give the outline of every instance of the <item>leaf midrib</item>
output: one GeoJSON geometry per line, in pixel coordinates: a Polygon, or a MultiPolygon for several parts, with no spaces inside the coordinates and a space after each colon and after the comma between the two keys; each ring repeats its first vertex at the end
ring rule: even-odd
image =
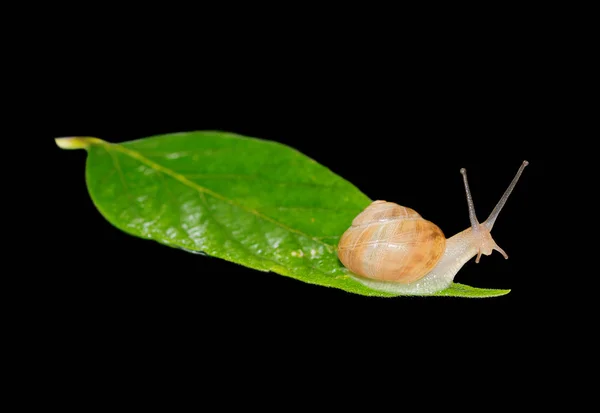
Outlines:
{"type": "Polygon", "coordinates": [[[147,158],[138,152],[118,144],[114,144],[103,141],[101,143],[109,153],[113,149],[134,159],[142,163],[156,171],[167,175],[181,183],[199,192],[207,194],[222,201],[239,208],[264,220],[272,223],[288,231],[305,237],[315,242],[324,246],[329,250],[332,245],[322,241],[318,238],[307,234],[301,231],[288,226],[266,215],[255,209],[246,206],[224,196],[212,190],[202,186],[188,179],[183,175],[176,172],[147,158]]]}
{"type": "Polygon", "coordinates": [[[283,186],[305,186],[317,188],[323,188],[329,190],[338,190],[342,191],[347,189],[340,185],[326,185],[315,182],[297,182],[285,181],[269,178],[265,176],[254,174],[183,174],[181,175],[189,179],[204,179],[211,180],[209,179],[220,180],[249,180],[264,181],[283,186]]]}
{"type": "MultiPolygon", "coordinates": [[[[313,241],[326,247],[329,252],[331,252],[332,245],[322,241],[318,237],[313,237],[301,231],[296,230],[253,209],[238,203],[218,193],[189,180],[184,176],[166,167],[148,159],[138,152],[117,144],[112,144],[104,141],[100,143],[112,158],[111,149],[115,149],[121,153],[135,159],[156,171],[162,173],[191,188],[198,191],[203,197],[207,194],[228,203],[276,225],[292,233],[303,236],[313,241]]],[[[249,253],[260,259],[269,261],[281,268],[285,268],[289,271],[288,266],[284,263],[277,260],[261,256],[250,250],[237,239],[231,238],[249,253]]],[[[307,262],[308,267],[325,275],[329,275],[329,273],[307,262]]],[[[223,229],[221,223],[212,216],[213,221],[223,229]]],[[[210,215],[210,208],[205,204],[210,215]]],[[[120,166],[115,165],[119,171],[120,166]]],[[[118,162],[113,156],[113,161],[118,162]]]]}

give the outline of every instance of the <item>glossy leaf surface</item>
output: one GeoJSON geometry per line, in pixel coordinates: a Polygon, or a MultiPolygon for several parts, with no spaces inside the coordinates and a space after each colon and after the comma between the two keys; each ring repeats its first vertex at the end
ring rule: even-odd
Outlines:
{"type": "MultiPolygon", "coordinates": [[[[99,211],[112,225],[131,235],[191,251],[198,251],[261,271],[270,271],[306,282],[370,296],[391,296],[395,295],[370,289],[353,279],[337,258],[335,250],[338,240],[356,215],[372,201],[351,183],[294,149],[280,143],[215,131],[204,131],[163,135],[115,144],[95,138],[60,138],[55,141],[62,149],[87,149],[86,180],[91,198],[99,211]]],[[[436,296],[489,297],[506,294],[509,290],[481,289],[455,283],[436,296]]]]}

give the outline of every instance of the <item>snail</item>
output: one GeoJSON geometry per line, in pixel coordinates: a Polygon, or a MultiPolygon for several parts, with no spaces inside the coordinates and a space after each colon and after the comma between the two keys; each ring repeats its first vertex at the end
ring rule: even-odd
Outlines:
{"type": "Polygon", "coordinates": [[[478,264],[482,254],[488,256],[496,249],[506,260],[509,256],[496,244],[491,235],[491,231],[497,218],[528,162],[524,160],[511,183],[487,219],[481,224],[477,219],[465,168],[461,169],[466,194],[470,223],[470,227],[447,239],[441,229],[434,223],[425,219],[413,209],[390,202],[379,200],[374,201],[353,219],[351,225],[343,234],[337,246],[337,255],[342,264],[350,271],[353,278],[371,288],[377,290],[401,294],[420,295],[427,295],[443,290],[453,282],[455,276],[465,263],[475,256],[478,264]]]}

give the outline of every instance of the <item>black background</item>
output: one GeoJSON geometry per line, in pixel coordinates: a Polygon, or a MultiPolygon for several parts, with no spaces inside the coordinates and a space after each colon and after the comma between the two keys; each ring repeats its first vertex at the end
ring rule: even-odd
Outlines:
{"type": "MultiPolygon", "coordinates": [[[[151,41],[122,44],[120,50],[102,48],[102,41],[74,49],[65,55],[52,55],[52,64],[37,73],[35,99],[30,99],[37,133],[52,164],[38,174],[47,198],[50,242],[43,245],[44,271],[25,278],[31,330],[48,345],[44,355],[58,354],[70,363],[82,357],[82,375],[107,363],[117,376],[125,368],[140,373],[188,366],[201,377],[212,362],[223,363],[223,387],[234,381],[250,382],[268,365],[270,377],[304,371],[310,381],[327,382],[327,375],[367,366],[384,368],[396,375],[406,363],[454,369],[464,366],[469,387],[477,384],[479,371],[491,368],[503,374],[538,375],[549,367],[540,344],[555,341],[556,325],[569,322],[561,317],[566,299],[556,299],[554,285],[561,280],[549,261],[545,242],[555,229],[545,224],[549,212],[548,201],[562,187],[548,177],[565,165],[560,154],[573,122],[566,118],[570,86],[558,68],[554,42],[540,43],[534,38],[509,42],[501,36],[467,44],[435,39],[426,49],[354,39],[324,41],[310,47],[287,41],[266,51],[237,36],[235,49],[209,46],[210,41],[200,43],[201,53],[187,49],[156,56],[151,41]],[[483,299],[449,298],[369,298],[252,270],[218,259],[195,255],[127,235],[112,227],[93,206],[84,184],[85,151],[64,151],[54,145],[54,137],[84,135],[119,142],[165,133],[205,129],[222,130],[278,141],[294,147],[360,187],[371,199],[383,199],[409,206],[440,226],[448,237],[470,225],[459,168],[467,168],[478,217],[483,220],[495,205],[524,159],[530,162],[494,227],[494,238],[510,257],[505,261],[499,253],[465,264],[455,281],[479,287],[512,289],[507,296],[483,299]]],[[[494,395],[523,391],[508,385],[495,387],[494,395]]],[[[361,382],[354,376],[350,387],[361,382]]]]}
{"type": "Polygon", "coordinates": [[[536,71],[521,64],[488,70],[483,62],[478,70],[460,69],[450,72],[438,65],[398,72],[399,68],[380,61],[378,69],[362,73],[347,70],[352,61],[329,66],[322,64],[281,63],[265,71],[242,73],[244,65],[223,64],[222,70],[191,71],[184,82],[177,82],[177,71],[169,71],[160,82],[142,79],[143,73],[124,73],[120,68],[106,78],[99,76],[85,83],[81,97],[73,96],[74,102],[56,109],[46,138],[54,161],[53,204],[59,208],[55,220],[61,253],[55,256],[56,264],[63,272],[57,305],[74,322],[109,323],[124,330],[152,325],[196,334],[199,329],[227,328],[254,336],[298,330],[309,336],[331,328],[388,329],[391,334],[399,321],[419,327],[454,324],[470,330],[481,329],[498,338],[515,328],[536,327],[535,306],[523,314],[521,303],[532,299],[535,269],[543,253],[533,236],[548,169],[554,165],[545,155],[540,125],[550,125],[557,120],[539,104],[550,95],[536,71]],[[468,227],[469,221],[460,168],[467,168],[479,219],[485,219],[506,188],[524,158],[531,162],[494,227],[493,237],[511,258],[504,260],[499,253],[465,265],[455,280],[472,286],[513,289],[508,296],[478,300],[447,298],[369,298],[303,283],[274,274],[261,273],[217,259],[194,255],[129,236],[112,227],[95,209],[86,191],[84,177],[85,151],[62,151],[53,145],[55,136],[86,135],[117,142],[163,133],[214,128],[289,144],[351,181],[373,199],[383,199],[409,206],[439,225],[448,236],[468,227]],[[288,65],[297,66],[288,74],[288,65]]]}

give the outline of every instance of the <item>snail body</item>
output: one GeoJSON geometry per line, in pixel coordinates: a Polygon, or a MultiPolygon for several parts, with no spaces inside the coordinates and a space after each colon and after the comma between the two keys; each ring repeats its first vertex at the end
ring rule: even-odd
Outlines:
{"type": "Polygon", "coordinates": [[[499,213],[504,205],[528,162],[524,161],[508,188],[486,221],[479,223],[476,216],[472,198],[470,192],[465,169],[461,169],[466,193],[471,226],[447,239],[441,229],[434,223],[425,219],[413,209],[381,200],[374,201],[352,220],[351,225],[340,238],[337,249],[338,258],[356,280],[375,290],[404,294],[419,295],[433,294],[446,288],[452,283],[457,273],[465,263],[475,256],[478,263],[482,254],[489,255],[496,249],[507,259],[507,255],[495,242],[491,236],[491,230],[499,213]]]}

